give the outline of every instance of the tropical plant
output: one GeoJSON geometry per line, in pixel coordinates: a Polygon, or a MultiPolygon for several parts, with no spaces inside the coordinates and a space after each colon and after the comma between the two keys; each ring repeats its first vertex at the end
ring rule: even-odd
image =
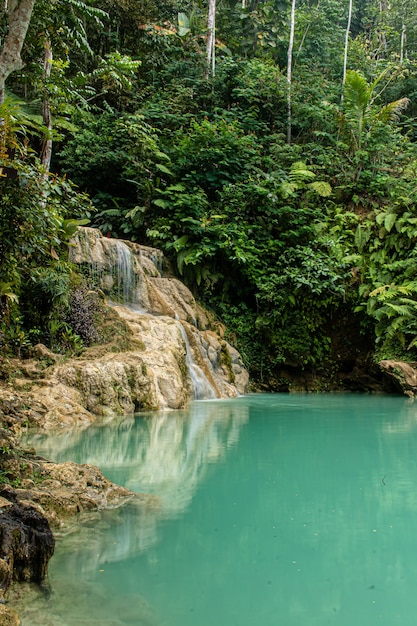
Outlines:
{"type": "Polygon", "coordinates": [[[345,78],[343,107],[340,116],[340,128],[346,136],[351,152],[355,153],[363,149],[367,138],[379,124],[387,124],[392,121],[398,121],[400,114],[408,107],[409,99],[405,97],[378,107],[375,102],[379,95],[375,90],[387,73],[385,69],[370,85],[358,71],[348,70],[345,78]]]}
{"type": "Polygon", "coordinates": [[[376,319],[376,328],[378,351],[378,356],[382,358],[396,356],[402,358],[411,350],[411,355],[413,355],[412,349],[416,346],[417,340],[417,281],[407,281],[400,285],[391,284],[379,287],[370,292],[367,304],[367,312],[376,319]]]}

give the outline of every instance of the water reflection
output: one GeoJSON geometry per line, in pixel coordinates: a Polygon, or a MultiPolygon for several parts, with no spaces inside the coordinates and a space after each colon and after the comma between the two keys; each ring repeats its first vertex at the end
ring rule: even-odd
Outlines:
{"type": "MultiPolygon", "coordinates": [[[[115,526],[118,536],[110,545],[105,537],[103,547],[96,545],[101,542],[100,526],[95,525],[92,541],[95,547],[88,551],[94,555],[92,568],[101,560],[118,560],[143,550],[157,540],[157,523],[162,519],[177,517],[185,511],[205,473],[209,464],[224,461],[228,449],[236,445],[242,426],[248,421],[248,407],[238,399],[225,402],[220,401],[195,403],[186,411],[152,413],[145,416],[127,418],[113,425],[91,426],[88,431],[76,429],[68,431],[28,434],[23,444],[34,446],[38,453],[59,462],[68,460],[97,465],[109,479],[138,493],[156,494],[161,506],[147,506],[133,502],[125,507],[121,516],[117,510],[102,514],[104,527],[112,525],[106,520],[110,517],[121,519],[115,526]]],[[[86,535],[86,543],[91,542],[86,524],[80,532],[86,535]]]]}
{"type": "MultiPolygon", "coordinates": [[[[103,603],[103,586],[107,589],[113,622],[103,620],[103,624],[174,626],[252,625],[323,626],[413,625],[417,609],[415,549],[415,529],[417,525],[417,455],[416,404],[401,398],[354,396],[299,396],[256,396],[229,402],[196,403],[189,413],[161,413],[120,422],[114,430],[95,426],[83,434],[60,435],[55,441],[39,441],[45,456],[51,456],[59,445],[58,459],[74,458],[99,464],[108,476],[139,491],[151,492],[163,499],[161,512],[131,505],[121,512],[108,511],[91,518],[80,531],[60,542],[51,571],[60,575],[54,583],[56,602],[67,593],[74,593],[74,575],[89,589],[84,613],[94,617],[96,603],[103,603]],[[122,595],[136,604],[131,616],[123,615],[118,598],[122,595]],[[150,610],[143,617],[141,611],[144,605],[150,610]],[[86,546],[79,548],[82,536],[86,546]]],[[[27,620],[23,626],[48,623],[27,620]]],[[[62,624],[77,624],[70,619],[62,624]]]]}

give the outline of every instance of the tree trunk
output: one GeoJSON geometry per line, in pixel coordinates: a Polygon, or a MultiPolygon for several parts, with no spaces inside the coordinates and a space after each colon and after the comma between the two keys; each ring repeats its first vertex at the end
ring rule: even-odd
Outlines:
{"type": "Polygon", "coordinates": [[[379,6],[380,18],[381,23],[382,27],[379,33],[379,39],[382,50],[383,50],[384,58],[387,52],[387,42],[386,33],[384,29],[386,26],[384,15],[388,9],[387,0],[380,0],[379,6]]]}
{"type": "Polygon", "coordinates": [[[206,70],[206,77],[208,77],[210,73],[213,77],[215,73],[215,24],[216,2],[215,0],[209,0],[208,26],[207,31],[206,58],[207,65],[206,70]]]}
{"type": "Polygon", "coordinates": [[[22,68],[23,64],[21,57],[21,52],[31,18],[34,5],[36,0],[9,0],[7,11],[7,32],[0,50],[0,104],[4,101],[5,89],[5,83],[8,77],[12,72],[22,68]]]}
{"type": "Polygon", "coordinates": [[[345,37],[344,59],[343,68],[342,90],[341,101],[343,101],[343,93],[346,80],[347,64],[349,37],[351,25],[353,5],[353,0],[349,0],[349,8],[348,19],[345,37]]]}
{"type": "Polygon", "coordinates": [[[47,177],[50,167],[52,152],[52,122],[49,99],[47,91],[47,86],[46,84],[50,76],[51,72],[53,56],[52,53],[51,41],[46,37],[44,44],[44,50],[45,50],[43,75],[44,83],[44,92],[42,105],[43,123],[47,130],[44,140],[41,153],[41,162],[45,169],[45,175],[47,177]]]}
{"type": "Polygon", "coordinates": [[[402,21],[401,35],[400,48],[400,64],[403,64],[404,60],[406,56],[406,42],[407,36],[406,19],[407,9],[405,0],[403,0],[402,5],[401,17],[402,21]]]}
{"type": "Polygon", "coordinates": [[[292,63],[294,39],[295,23],[295,10],[296,0],[292,0],[291,7],[290,32],[289,43],[287,57],[287,143],[290,144],[291,143],[292,125],[292,100],[291,96],[292,80],[292,63]]]}
{"type": "Polygon", "coordinates": [[[404,60],[405,47],[406,39],[406,26],[405,21],[403,21],[401,33],[400,57],[400,64],[403,64],[404,60]]]}

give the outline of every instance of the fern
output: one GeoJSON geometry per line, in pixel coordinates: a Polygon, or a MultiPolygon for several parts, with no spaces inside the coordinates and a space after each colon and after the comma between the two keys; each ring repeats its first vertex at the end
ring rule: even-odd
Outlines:
{"type": "Polygon", "coordinates": [[[385,300],[392,299],[400,295],[410,295],[417,292],[417,282],[411,282],[400,285],[385,285],[381,286],[374,290],[370,293],[370,297],[378,297],[379,301],[384,302],[385,300]]]}
{"type": "Polygon", "coordinates": [[[307,180],[311,180],[311,179],[315,178],[315,173],[308,169],[304,162],[299,161],[292,164],[290,170],[288,177],[291,182],[297,185],[307,180]]]}
{"type": "Polygon", "coordinates": [[[309,188],[316,192],[319,196],[324,197],[329,197],[332,193],[332,189],[330,185],[326,182],[324,181],[315,181],[309,184],[309,188]]]}

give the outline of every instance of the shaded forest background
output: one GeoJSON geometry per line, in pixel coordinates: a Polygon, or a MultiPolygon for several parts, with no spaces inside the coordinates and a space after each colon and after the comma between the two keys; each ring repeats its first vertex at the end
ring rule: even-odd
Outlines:
{"type": "MultiPolygon", "coordinates": [[[[228,338],[239,349],[255,381],[273,389],[280,388],[282,367],[326,373],[352,368],[355,360],[369,353],[374,360],[394,357],[417,362],[416,195],[417,149],[417,1],[347,0],[238,1],[36,0],[21,54],[24,65],[9,74],[0,108],[0,345],[3,355],[25,356],[40,341],[57,351],[77,353],[96,340],[95,314],[82,278],[68,260],[68,241],[78,225],[88,223],[106,234],[161,248],[194,294],[228,326],[228,338]]],[[[13,9],[20,1],[3,4],[0,25],[0,71],[13,9]]]]}

